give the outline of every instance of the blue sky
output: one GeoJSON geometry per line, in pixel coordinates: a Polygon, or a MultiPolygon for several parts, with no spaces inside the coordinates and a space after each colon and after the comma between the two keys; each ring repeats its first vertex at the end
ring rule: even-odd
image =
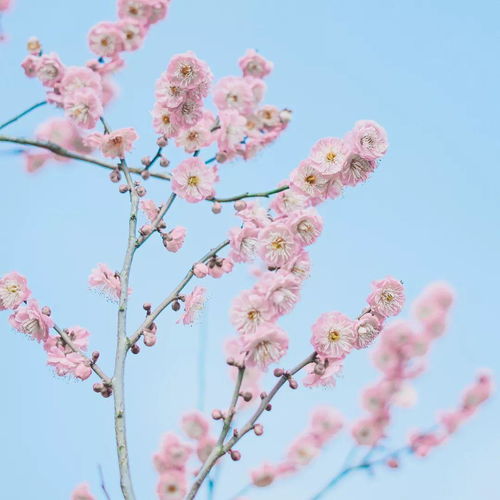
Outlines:
{"type": "MultiPolygon", "coordinates": [[[[430,281],[445,279],[457,290],[457,300],[448,334],[435,345],[429,370],[417,383],[419,406],[396,412],[394,430],[388,442],[398,447],[410,428],[432,424],[437,409],[452,407],[480,366],[498,371],[500,342],[497,331],[499,230],[498,187],[500,181],[498,128],[500,75],[498,55],[500,5],[496,2],[434,1],[283,2],[258,0],[251,2],[173,0],[168,20],[153,27],[142,50],[127,56],[128,67],[117,76],[122,95],[106,114],[112,127],[134,126],[141,134],[131,162],[154,152],[155,137],[150,124],[154,82],[172,55],[190,49],[208,62],[216,77],[237,73],[237,58],[253,46],[275,63],[265,101],[294,109],[294,121],[278,142],[250,162],[222,166],[219,194],[271,188],[288,175],[319,137],[343,135],[359,119],[375,119],[387,128],[391,147],[371,181],[320,207],[326,225],[323,235],[311,252],[315,268],[303,291],[303,302],[282,322],[293,342],[284,365],[293,365],[308,350],[309,326],[321,312],[336,309],[354,316],[365,299],[371,281],[390,274],[404,280],[411,299],[430,281]]],[[[93,334],[92,348],[101,350],[102,365],[110,372],[113,360],[115,311],[112,305],[87,290],[86,277],[98,261],[119,269],[126,239],[127,201],[107,179],[107,173],[88,165],[51,165],[37,175],[27,176],[17,156],[0,155],[3,182],[0,274],[14,269],[28,276],[35,297],[51,306],[58,324],[86,326],[93,334]]],[[[3,410],[0,417],[2,492],[8,500],[66,499],[75,484],[87,480],[98,493],[97,465],[101,463],[113,500],[118,496],[110,401],[96,397],[87,384],[64,380],[52,374],[39,347],[11,331],[3,314],[3,410]]],[[[226,315],[232,296],[253,282],[242,266],[222,280],[205,281],[211,299],[202,322],[189,329],[176,326],[174,314],[168,312],[159,323],[159,344],[128,360],[127,393],[129,438],[138,499],[154,498],[155,479],[150,459],[166,429],[177,429],[179,413],[198,405],[198,350],[205,345],[205,408],[224,407],[230,396],[220,342],[232,332],[226,315]]],[[[500,444],[498,399],[494,399],[456,437],[425,460],[407,459],[399,471],[381,470],[373,477],[362,473],[348,479],[328,498],[345,500],[369,494],[372,499],[497,499],[497,473],[500,444]]],[[[97,21],[115,18],[114,1],[88,0],[84,2],[17,0],[15,9],[2,20],[11,41],[0,46],[3,76],[0,82],[1,122],[44,97],[39,83],[25,78],[19,68],[28,36],[39,36],[47,52],[56,51],[66,64],[81,64],[90,57],[84,36],[97,21]]],[[[243,460],[223,466],[217,497],[225,500],[247,482],[247,470],[264,459],[279,460],[293,436],[305,427],[310,409],[318,404],[336,405],[350,420],[360,415],[359,390],[376,376],[365,351],[348,358],[343,378],[334,390],[304,390],[280,394],[272,413],[264,415],[265,435],[258,439],[250,436],[240,446],[243,460]]],[[[184,251],[177,255],[166,253],[159,240],[148,241],[138,256],[132,277],[131,329],[141,320],[143,301],[160,302],[194,260],[223,238],[234,219],[229,208],[216,218],[205,205],[189,205],[180,201],[172,208],[167,223],[187,225],[189,234],[184,251]]],[[[351,445],[344,434],[307,471],[271,488],[249,493],[254,499],[306,499],[335,472],[351,445]]],[[[39,121],[58,112],[46,106],[9,128],[9,133],[30,136],[39,121]]],[[[150,185],[148,194],[158,202],[169,196],[168,184],[150,185]]],[[[173,163],[184,156],[171,152],[173,163]]]]}

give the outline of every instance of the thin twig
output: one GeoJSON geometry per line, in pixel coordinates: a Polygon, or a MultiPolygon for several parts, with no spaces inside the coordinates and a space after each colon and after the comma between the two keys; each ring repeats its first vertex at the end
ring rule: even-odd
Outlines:
{"type": "Polygon", "coordinates": [[[48,103],[45,100],[40,102],[33,105],[24,111],[1,125],[0,126],[0,130],[15,122],[24,116],[28,114],[34,110],[48,103]]]}
{"type": "MultiPolygon", "coordinates": [[[[137,342],[145,329],[147,329],[168,305],[178,298],[179,294],[194,276],[193,269],[192,267],[184,277],[168,296],[160,303],[150,315],[148,315],[140,326],[128,340],[128,344],[129,348],[137,342]]],[[[215,255],[222,249],[228,245],[229,245],[229,240],[225,240],[202,257],[199,262],[205,262],[215,255]]]]}
{"type": "Polygon", "coordinates": [[[208,201],[223,203],[241,200],[247,198],[265,197],[266,198],[274,194],[277,194],[290,188],[286,185],[269,191],[256,193],[251,193],[247,192],[242,194],[230,197],[224,198],[219,198],[215,197],[211,198],[207,198],[207,202],[208,201]]]}
{"type": "MultiPolygon", "coordinates": [[[[113,170],[117,168],[116,164],[111,163],[86,155],[75,153],[64,148],[50,141],[44,141],[19,137],[0,135],[0,142],[5,142],[14,143],[38,147],[43,149],[47,149],[57,155],[96,165],[104,168],[113,170]]],[[[151,176],[157,178],[168,181],[172,178],[168,173],[151,173],[151,176]]],[[[143,169],[129,167],[128,172],[136,174],[140,174],[143,169]]]]}
{"type": "Polygon", "coordinates": [[[100,485],[103,492],[107,500],[111,500],[111,498],[106,488],[103,471],[101,466],[99,463],[98,468],[98,470],[100,478],[100,485]]]}

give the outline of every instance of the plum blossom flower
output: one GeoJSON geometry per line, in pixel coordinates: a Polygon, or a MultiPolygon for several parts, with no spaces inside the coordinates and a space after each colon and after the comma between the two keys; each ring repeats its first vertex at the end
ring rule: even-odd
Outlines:
{"type": "Polygon", "coordinates": [[[227,76],[218,81],[213,90],[215,104],[219,110],[233,109],[243,115],[251,114],[255,108],[256,102],[252,89],[246,80],[239,77],[227,76]]]}
{"type": "Polygon", "coordinates": [[[284,356],[288,349],[288,336],[282,329],[272,323],[267,323],[262,325],[254,335],[248,335],[243,338],[242,350],[248,353],[245,362],[249,366],[256,366],[264,370],[272,363],[276,362],[284,356]]]}
{"type": "Polygon", "coordinates": [[[73,491],[71,496],[71,500],[96,500],[95,498],[90,491],[90,488],[88,484],[84,483],[78,485],[73,491]]]}
{"type": "Polygon", "coordinates": [[[62,80],[60,83],[59,88],[63,96],[74,93],[75,91],[83,89],[93,89],[97,96],[101,96],[102,92],[102,79],[97,73],[86,67],[80,67],[72,66],[70,67],[66,67],[62,80]]]}
{"type": "Polygon", "coordinates": [[[379,423],[375,419],[370,418],[366,419],[362,419],[357,421],[352,428],[351,432],[354,439],[359,445],[374,446],[383,436],[383,429],[379,423]]]}
{"type": "Polygon", "coordinates": [[[59,338],[54,336],[49,336],[43,345],[47,353],[47,364],[55,368],[57,375],[62,376],[71,374],[80,379],[84,380],[91,376],[92,370],[87,359],[79,353],[75,352],[59,338]]]}
{"type": "Polygon", "coordinates": [[[296,191],[291,189],[286,190],[281,192],[274,196],[269,206],[273,210],[279,215],[290,215],[296,211],[305,209],[308,205],[307,198],[302,194],[296,191]]]}
{"type": "Polygon", "coordinates": [[[315,209],[311,207],[311,208],[295,212],[289,217],[288,226],[292,231],[301,246],[305,246],[310,245],[315,242],[321,233],[323,228],[323,223],[322,219],[315,209]]]}
{"type": "Polygon", "coordinates": [[[209,431],[209,424],[205,416],[201,412],[197,411],[191,411],[183,415],[181,421],[181,426],[186,435],[190,438],[198,441],[207,436],[209,431]]]}
{"type": "Polygon", "coordinates": [[[160,451],[153,456],[153,460],[155,467],[159,473],[174,469],[181,471],[184,470],[186,463],[189,459],[193,451],[192,447],[184,443],[172,432],[168,432],[163,437],[160,451]]]}
{"type": "Polygon", "coordinates": [[[206,63],[197,58],[193,52],[189,51],[185,53],[176,55],[170,60],[167,69],[167,74],[174,84],[185,89],[192,89],[198,86],[205,80],[211,80],[211,73],[206,63]]]}
{"type": "Polygon", "coordinates": [[[193,126],[189,128],[181,130],[176,139],[176,146],[182,146],[187,153],[194,153],[195,151],[208,146],[215,140],[215,135],[210,131],[215,121],[213,114],[205,110],[203,112],[203,116],[201,120],[193,126]]]}
{"type": "Polygon", "coordinates": [[[97,121],[102,114],[103,110],[102,104],[100,99],[96,92],[89,88],[82,88],[71,93],[65,96],[64,101],[64,108],[68,116],[79,126],[86,129],[90,129],[94,127],[97,121]]]}
{"type": "Polygon", "coordinates": [[[307,433],[296,438],[287,451],[287,461],[288,461],[296,466],[302,467],[310,463],[314,458],[318,456],[321,451],[320,444],[315,434],[311,433],[307,433]]]}
{"type": "Polygon", "coordinates": [[[311,342],[319,357],[323,359],[328,358],[341,358],[351,351],[355,343],[354,325],[353,321],[343,314],[339,312],[329,312],[321,315],[312,327],[313,335],[312,334],[311,342]]]}
{"type": "Polygon", "coordinates": [[[241,228],[234,227],[229,230],[229,239],[232,250],[230,254],[231,258],[236,262],[249,262],[254,258],[256,250],[259,230],[255,227],[249,226],[244,226],[241,228]]]}
{"type": "Polygon", "coordinates": [[[277,476],[277,470],[275,466],[271,464],[267,463],[262,463],[258,468],[254,469],[250,472],[251,480],[254,486],[260,487],[264,487],[268,486],[273,483],[273,482],[277,476]]]}
{"type": "Polygon", "coordinates": [[[314,409],[311,418],[310,428],[312,433],[316,436],[316,438],[320,443],[324,443],[330,439],[341,430],[344,424],[343,418],[339,411],[329,406],[319,406],[314,409]]]}
{"type": "Polygon", "coordinates": [[[232,306],[230,312],[230,320],[234,327],[242,334],[255,334],[258,329],[264,324],[272,320],[274,316],[273,312],[269,303],[263,296],[253,289],[244,291],[233,300],[232,306]]]}
{"type": "Polygon", "coordinates": [[[182,104],[186,97],[187,90],[179,86],[164,72],[156,82],[155,89],[155,95],[159,102],[169,108],[175,108],[182,104]]]}
{"type": "Polygon", "coordinates": [[[31,295],[31,292],[28,288],[26,278],[16,272],[11,272],[0,278],[0,310],[15,309],[23,302],[28,300],[31,295]]]}
{"type": "Polygon", "coordinates": [[[187,201],[192,203],[201,201],[207,198],[213,197],[215,193],[214,184],[218,179],[216,167],[207,167],[200,158],[194,157],[183,160],[172,172],[172,191],[183,198],[187,201]]]}
{"type": "Polygon", "coordinates": [[[344,167],[350,153],[349,147],[342,139],[336,138],[323,138],[316,142],[312,149],[310,158],[319,172],[325,175],[330,175],[340,172],[344,167]]]}
{"type": "Polygon", "coordinates": [[[53,87],[60,82],[64,74],[64,66],[57,55],[54,53],[39,56],[36,65],[36,76],[44,86],[53,87]]]}
{"type": "Polygon", "coordinates": [[[296,255],[299,249],[293,234],[287,226],[280,222],[274,222],[260,231],[258,239],[258,252],[263,261],[269,266],[274,267],[279,267],[285,264],[296,255]]]}
{"type": "Polygon", "coordinates": [[[341,184],[349,186],[354,186],[367,180],[369,176],[376,168],[376,162],[362,157],[357,154],[351,154],[347,160],[343,169],[340,174],[341,184]]]}
{"type": "Polygon", "coordinates": [[[372,282],[372,293],[368,296],[367,301],[373,311],[384,317],[397,315],[401,310],[404,304],[405,300],[404,288],[401,282],[391,277],[387,277],[387,278],[377,281],[372,282]]]}
{"type": "Polygon", "coordinates": [[[121,128],[113,131],[107,134],[95,133],[88,135],[85,141],[88,145],[99,148],[104,156],[110,158],[125,158],[125,153],[131,151],[133,143],[139,137],[133,128],[121,128]]]}
{"type": "Polygon", "coordinates": [[[291,311],[299,299],[301,281],[290,273],[278,273],[268,272],[256,283],[255,288],[269,304],[273,313],[274,319],[291,311]]]}
{"type": "Polygon", "coordinates": [[[336,384],[336,376],[341,373],[343,366],[341,360],[325,359],[324,362],[324,370],[318,372],[317,365],[316,363],[312,363],[306,366],[307,374],[302,381],[303,385],[306,387],[334,387],[336,384]]]}
{"type": "Polygon", "coordinates": [[[186,295],[184,303],[185,308],[183,316],[177,322],[181,322],[185,325],[193,323],[200,312],[203,308],[204,304],[206,300],[205,293],[206,295],[206,289],[202,287],[196,286],[190,294],[186,295]]]}
{"type": "MultiPolygon", "coordinates": [[[[94,268],[89,276],[88,281],[90,287],[94,287],[98,289],[110,299],[119,299],[121,294],[121,282],[118,274],[112,271],[106,264],[100,263],[94,268]]],[[[132,292],[129,288],[129,294],[132,292]]]]}
{"type": "Polygon", "coordinates": [[[143,25],[147,25],[152,14],[152,2],[145,0],[118,0],[118,15],[120,19],[132,19],[137,21],[143,25]]]}
{"type": "Polygon", "coordinates": [[[91,29],[88,35],[88,39],[90,50],[99,57],[109,57],[111,58],[117,56],[119,52],[123,51],[125,47],[125,35],[117,23],[103,21],[97,24],[91,29]]]}
{"type": "Polygon", "coordinates": [[[174,253],[181,249],[184,243],[187,232],[186,227],[178,226],[173,229],[169,232],[163,235],[163,241],[165,246],[167,250],[174,253]]]}
{"type": "Polygon", "coordinates": [[[385,155],[388,147],[388,141],[386,131],[379,124],[374,121],[368,120],[362,120],[355,123],[354,127],[347,137],[347,140],[355,153],[368,160],[375,160],[385,155]]]}
{"type": "Polygon", "coordinates": [[[26,305],[19,306],[9,318],[9,322],[14,329],[30,336],[34,339],[39,342],[45,341],[49,334],[49,330],[55,325],[50,316],[43,314],[38,302],[34,299],[29,299],[26,305]]]}
{"type": "Polygon", "coordinates": [[[176,122],[176,117],[175,117],[172,109],[166,106],[160,102],[156,102],[153,109],[151,113],[153,118],[153,128],[157,133],[169,138],[178,136],[179,131],[179,126],[176,122]]]}
{"type": "Polygon", "coordinates": [[[219,151],[226,152],[229,154],[233,153],[245,137],[246,119],[235,110],[233,109],[226,109],[219,112],[220,127],[217,140],[219,151]]]}
{"type": "Polygon", "coordinates": [[[284,265],[282,269],[289,272],[296,277],[302,281],[306,279],[310,276],[311,264],[309,255],[306,251],[302,250],[301,252],[284,265]]]}
{"type": "Polygon", "coordinates": [[[153,200],[141,200],[140,203],[140,207],[150,222],[152,222],[156,219],[158,215],[159,209],[153,200]]]}
{"type": "Polygon", "coordinates": [[[215,446],[217,442],[215,438],[211,436],[206,436],[198,441],[196,451],[197,456],[203,464],[207,459],[215,446]]]}
{"type": "Polygon", "coordinates": [[[363,315],[360,319],[356,321],[354,328],[356,339],[355,346],[358,350],[366,347],[370,345],[378,335],[380,333],[382,325],[380,319],[373,315],[368,313],[363,315]]]}
{"type": "Polygon", "coordinates": [[[293,170],[290,176],[290,185],[291,189],[295,190],[305,195],[310,198],[316,198],[314,197],[324,198],[326,197],[331,179],[318,171],[314,163],[310,160],[303,160],[296,169],[293,170]]]}
{"type": "Polygon", "coordinates": [[[159,500],[180,500],[184,499],[187,492],[187,482],[185,476],[185,472],[173,469],[174,470],[168,470],[160,475],[157,487],[157,492],[159,500]]]}
{"type": "Polygon", "coordinates": [[[269,74],[272,70],[274,65],[269,61],[259,54],[253,49],[248,49],[245,54],[238,62],[244,76],[250,76],[258,78],[263,78],[269,74]]]}
{"type": "Polygon", "coordinates": [[[264,105],[257,111],[257,115],[261,122],[264,127],[270,128],[274,128],[280,124],[280,110],[276,106],[270,105],[264,105]]]}
{"type": "Polygon", "coordinates": [[[143,41],[146,34],[146,28],[143,24],[136,20],[130,18],[126,18],[116,23],[117,28],[121,30],[123,34],[123,46],[124,50],[129,51],[134,51],[141,47],[143,41]]]}

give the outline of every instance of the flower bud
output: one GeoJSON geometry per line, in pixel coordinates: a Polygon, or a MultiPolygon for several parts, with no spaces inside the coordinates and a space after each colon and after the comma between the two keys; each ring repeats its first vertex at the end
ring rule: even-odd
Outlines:
{"type": "Polygon", "coordinates": [[[398,468],[399,466],[399,462],[394,458],[390,458],[392,459],[387,460],[387,466],[391,468],[398,468]]]}
{"type": "Polygon", "coordinates": [[[287,123],[291,120],[292,116],[292,111],[288,109],[284,109],[280,112],[279,116],[282,123],[287,123]]]}
{"type": "Polygon", "coordinates": [[[129,187],[126,185],[123,184],[119,186],[119,192],[123,194],[123,193],[127,193],[129,191],[129,187]]]}
{"type": "Polygon", "coordinates": [[[50,307],[46,306],[43,306],[41,310],[42,314],[47,315],[45,316],[49,316],[51,315],[51,311],[50,307]]]}
{"type": "Polygon", "coordinates": [[[143,305],[143,309],[146,311],[150,311],[152,307],[153,306],[149,303],[144,303],[143,305]]]}
{"type": "Polygon", "coordinates": [[[235,450],[230,450],[230,455],[232,460],[235,461],[239,461],[241,458],[241,454],[239,451],[235,450]]]}
{"type": "Polygon", "coordinates": [[[274,369],[273,373],[275,377],[281,377],[283,375],[284,371],[284,370],[280,368],[275,368],[277,369],[274,369]]]}
{"type": "Polygon", "coordinates": [[[218,420],[223,418],[222,412],[218,409],[214,409],[211,414],[211,415],[214,420],[218,420]]]}
{"type": "Polygon", "coordinates": [[[271,403],[268,403],[265,409],[266,411],[270,411],[272,410],[272,406],[271,403]]]}
{"type": "Polygon", "coordinates": [[[139,231],[142,236],[147,236],[153,232],[153,226],[149,224],[146,224],[142,226],[139,231]]]}
{"type": "Polygon", "coordinates": [[[99,351],[95,351],[93,352],[92,353],[92,354],[91,358],[94,363],[98,360],[100,355],[99,351]]]}
{"type": "Polygon", "coordinates": [[[178,300],[175,300],[172,304],[172,310],[175,311],[179,311],[181,307],[181,306],[178,300]]]}
{"type": "Polygon", "coordinates": [[[149,171],[147,170],[143,170],[141,173],[141,177],[145,180],[149,179],[151,175],[149,171]]]}
{"type": "Polygon", "coordinates": [[[27,49],[30,54],[35,55],[39,55],[42,49],[42,47],[41,43],[38,38],[34,37],[30,37],[28,40],[27,45],[27,49]]]}
{"type": "Polygon", "coordinates": [[[134,354],[138,354],[140,351],[140,346],[136,344],[133,344],[131,347],[131,352],[134,354]]]}
{"type": "Polygon", "coordinates": [[[136,187],[136,192],[139,197],[144,197],[147,193],[146,189],[141,185],[140,185],[136,187]]]}
{"type": "Polygon", "coordinates": [[[166,158],[162,156],[159,161],[160,166],[164,167],[168,167],[170,163],[170,161],[166,158]]]}
{"type": "Polygon", "coordinates": [[[109,177],[111,181],[111,182],[116,183],[120,181],[121,179],[121,175],[119,170],[117,169],[113,169],[110,174],[109,177]]]}
{"type": "Polygon", "coordinates": [[[263,426],[260,424],[255,424],[253,428],[254,432],[257,436],[261,436],[263,434],[264,430],[263,426]]]}
{"type": "Polygon", "coordinates": [[[235,202],[234,205],[235,210],[239,212],[240,211],[245,209],[247,205],[245,201],[241,200],[239,200],[235,202]]]}
{"type": "Polygon", "coordinates": [[[94,383],[93,386],[93,391],[97,393],[99,393],[103,391],[104,387],[102,383],[94,383]]]}
{"type": "Polygon", "coordinates": [[[205,278],[208,274],[208,266],[201,262],[199,262],[193,266],[193,273],[196,277],[201,278],[205,278]]]}
{"type": "Polygon", "coordinates": [[[151,162],[151,158],[148,156],[146,156],[141,159],[141,163],[145,166],[148,166],[151,162]]]}
{"type": "Polygon", "coordinates": [[[167,146],[168,142],[168,140],[165,136],[161,136],[157,139],[156,143],[159,147],[163,148],[163,147],[167,146]]]}
{"type": "Polygon", "coordinates": [[[290,378],[288,382],[289,383],[289,387],[294,390],[298,388],[298,383],[295,379],[291,378],[290,378]]]}
{"type": "Polygon", "coordinates": [[[221,213],[222,209],[222,204],[218,202],[214,202],[211,209],[214,214],[218,214],[221,213]]]}
{"type": "Polygon", "coordinates": [[[217,162],[219,163],[223,163],[227,160],[227,156],[225,153],[219,152],[218,152],[215,157],[217,162]]]}
{"type": "Polygon", "coordinates": [[[253,397],[251,392],[245,391],[247,392],[241,393],[240,394],[240,395],[243,399],[245,402],[249,402],[252,398],[253,397]]]}

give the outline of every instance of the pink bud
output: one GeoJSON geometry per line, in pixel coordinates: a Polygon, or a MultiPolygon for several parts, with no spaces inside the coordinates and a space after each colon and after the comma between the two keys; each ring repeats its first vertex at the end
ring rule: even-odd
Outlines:
{"type": "Polygon", "coordinates": [[[50,307],[46,306],[43,306],[41,310],[42,314],[47,315],[45,316],[49,316],[51,315],[51,311],[50,307]]]}
{"type": "Polygon", "coordinates": [[[282,123],[287,123],[291,120],[292,116],[292,111],[288,109],[283,109],[280,113],[280,119],[282,123]]]}
{"type": "Polygon", "coordinates": [[[181,306],[178,300],[177,300],[172,303],[172,310],[175,311],[179,311],[181,307],[181,306]]]}
{"type": "Polygon", "coordinates": [[[208,274],[208,266],[201,262],[196,263],[193,268],[193,273],[196,277],[201,278],[205,278],[208,274]]]}
{"type": "Polygon", "coordinates": [[[234,203],[234,208],[236,211],[240,211],[245,209],[247,205],[245,201],[241,200],[239,200],[234,203]]]}
{"type": "Polygon", "coordinates": [[[162,136],[158,138],[156,142],[157,145],[162,148],[168,145],[168,140],[166,137],[162,136]]]}
{"type": "Polygon", "coordinates": [[[146,156],[141,159],[141,163],[146,166],[148,166],[151,162],[151,158],[148,156],[146,156]]]}
{"type": "Polygon", "coordinates": [[[264,431],[264,429],[262,425],[260,424],[255,424],[253,429],[255,434],[258,436],[262,435],[264,431]]]}
{"type": "Polygon", "coordinates": [[[271,403],[268,403],[265,409],[266,411],[270,411],[272,410],[272,406],[271,403]]]}
{"type": "Polygon", "coordinates": [[[214,409],[211,414],[211,415],[214,420],[218,420],[223,418],[222,412],[218,409],[214,409]]]}
{"type": "Polygon", "coordinates": [[[249,402],[252,398],[252,393],[247,391],[248,392],[240,393],[240,395],[244,400],[245,402],[249,402]]]}
{"type": "Polygon", "coordinates": [[[230,455],[232,460],[235,461],[239,461],[241,458],[241,454],[239,451],[235,450],[230,450],[230,455]]]}
{"type": "Polygon", "coordinates": [[[116,183],[120,181],[121,177],[120,171],[117,169],[113,169],[109,175],[111,182],[116,183]]]}
{"type": "Polygon", "coordinates": [[[119,192],[122,193],[127,193],[129,191],[129,187],[126,185],[123,184],[119,186],[119,192]]]}
{"type": "Polygon", "coordinates": [[[281,377],[283,375],[284,371],[284,370],[280,368],[275,368],[277,369],[274,369],[273,373],[275,377],[281,377]]]}
{"type": "Polygon", "coordinates": [[[93,354],[92,355],[91,358],[94,363],[98,360],[100,355],[99,351],[95,351],[91,353],[93,354]]]}
{"type": "Polygon", "coordinates": [[[147,311],[151,310],[152,306],[150,303],[145,303],[143,304],[143,308],[146,312],[147,311]]]}
{"type": "Polygon", "coordinates": [[[163,157],[161,157],[159,162],[160,166],[164,167],[168,167],[170,163],[170,162],[167,158],[163,157]]]}
{"type": "Polygon", "coordinates": [[[146,224],[142,226],[139,231],[142,236],[147,236],[153,232],[153,226],[149,224],[146,224]]]}
{"type": "Polygon", "coordinates": [[[141,185],[140,185],[136,187],[136,192],[139,197],[144,197],[147,193],[146,189],[141,185]]]}
{"type": "Polygon", "coordinates": [[[149,179],[151,175],[149,171],[147,170],[143,170],[141,173],[141,177],[145,180],[149,179]]]}
{"type": "Polygon", "coordinates": [[[99,393],[103,391],[104,387],[102,383],[94,383],[93,386],[93,391],[97,393],[99,393]]]}
{"type": "Polygon", "coordinates": [[[216,161],[219,163],[223,163],[227,160],[227,156],[226,154],[222,152],[218,152],[216,155],[216,161]]]}
{"type": "Polygon", "coordinates": [[[131,352],[134,354],[138,354],[140,351],[140,346],[136,344],[133,344],[131,348],[131,352]]]}
{"type": "Polygon", "coordinates": [[[222,209],[222,204],[218,202],[214,202],[211,209],[214,214],[218,214],[221,213],[222,209]]]}
{"type": "Polygon", "coordinates": [[[295,379],[291,378],[290,378],[288,382],[289,382],[289,387],[294,390],[298,388],[298,383],[295,379]]]}
{"type": "Polygon", "coordinates": [[[388,467],[393,468],[397,468],[399,467],[399,463],[396,459],[392,458],[387,461],[387,463],[388,467]]]}
{"type": "Polygon", "coordinates": [[[42,46],[38,38],[34,37],[30,37],[28,40],[27,45],[27,49],[30,54],[35,55],[39,55],[42,49],[42,46]]]}

